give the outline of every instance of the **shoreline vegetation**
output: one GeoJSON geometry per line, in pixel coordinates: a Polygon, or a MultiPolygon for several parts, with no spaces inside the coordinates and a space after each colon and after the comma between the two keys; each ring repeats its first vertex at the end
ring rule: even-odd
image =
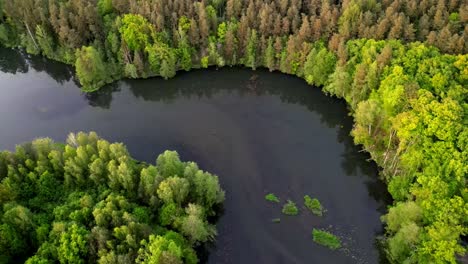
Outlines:
{"type": "Polygon", "coordinates": [[[0,189],[0,263],[16,263],[20,261],[30,264],[47,263],[199,263],[195,248],[206,242],[213,241],[216,235],[216,229],[213,221],[224,200],[224,193],[219,184],[217,176],[200,170],[195,162],[181,162],[176,151],[166,151],[157,157],[155,165],[143,163],[133,159],[123,144],[109,142],[100,138],[93,132],[87,134],[81,133],[68,135],[67,144],[58,144],[47,138],[39,139],[17,146],[14,153],[6,151],[0,152],[0,174],[2,178],[0,189]]]}
{"type": "MultiPolygon", "coordinates": [[[[177,70],[189,70],[197,67],[242,65],[254,69],[262,67],[303,78],[310,85],[322,88],[325,93],[346,100],[355,122],[352,135],[356,144],[361,145],[381,168],[380,176],[387,184],[394,201],[382,219],[386,226],[386,233],[383,239],[387,259],[393,263],[453,263],[467,252],[461,241],[468,233],[468,220],[466,216],[468,193],[466,187],[468,156],[467,96],[468,78],[468,6],[457,0],[408,0],[396,1],[356,0],[335,1],[323,0],[205,0],[201,1],[105,0],[90,1],[86,0],[0,0],[0,44],[7,47],[23,47],[28,53],[37,54],[75,66],[77,76],[85,91],[93,91],[106,84],[124,77],[145,78],[157,75],[167,79],[173,77],[177,70]]],[[[0,188],[6,188],[2,181],[0,188]]]]}

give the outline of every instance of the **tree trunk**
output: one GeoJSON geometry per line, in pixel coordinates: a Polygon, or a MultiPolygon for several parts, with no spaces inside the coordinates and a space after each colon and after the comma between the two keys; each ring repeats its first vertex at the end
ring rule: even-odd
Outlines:
{"type": "Polygon", "coordinates": [[[29,27],[27,23],[25,21],[24,23],[31,38],[37,50],[38,49],[40,52],[40,49],[35,40],[29,27]]]}
{"type": "Polygon", "coordinates": [[[385,158],[383,163],[383,167],[384,166],[387,160],[388,156],[389,149],[391,144],[392,137],[394,132],[394,130],[391,130],[389,141],[386,152],[385,153],[385,158]]]}

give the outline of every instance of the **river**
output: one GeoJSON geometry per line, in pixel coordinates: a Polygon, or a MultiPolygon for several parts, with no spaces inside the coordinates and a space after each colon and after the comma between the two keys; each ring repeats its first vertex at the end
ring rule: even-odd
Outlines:
{"type": "Polygon", "coordinates": [[[379,263],[382,257],[374,239],[384,231],[379,218],[384,213],[388,198],[385,187],[378,179],[378,171],[374,163],[368,162],[369,156],[354,145],[349,133],[352,126],[352,121],[343,102],[326,96],[317,88],[309,86],[301,79],[287,75],[260,70],[255,71],[239,68],[210,69],[179,73],[174,79],[165,81],[160,78],[119,81],[92,94],[83,94],[74,80],[73,69],[65,65],[38,57],[31,57],[18,51],[0,48],[0,149],[14,150],[15,145],[39,137],[48,137],[63,142],[69,132],[95,131],[106,140],[124,142],[134,158],[153,163],[158,154],[167,149],[178,151],[183,160],[194,160],[203,169],[217,174],[226,193],[224,212],[218,222],[218,235],[214,245],[208,245],[203,262],[214,263],[379,263]],[[344,249],[332,251],[313,242],[311,232],[313,228],[325,228],[340,236],[344,243],[344,249]],[[263,196],[272,191],[284,201],[290,198],[300,206],[300,216],[285,216],[281,214],[281,205],[267,203],[263,196]],[[323,218],[314,216],[303,207],[302,198],[306,194],[318,198],[327,210],[323,218]],[[273,224],[272,219],[279,217],[282,222],[273,224]]]}

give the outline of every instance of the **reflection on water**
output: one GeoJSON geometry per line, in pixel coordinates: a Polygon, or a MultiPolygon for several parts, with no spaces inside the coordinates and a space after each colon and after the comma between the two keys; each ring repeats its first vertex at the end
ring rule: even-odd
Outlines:
{"type": "Polygon", "coordinates": [[[373,239],[383,231],[379,218],[384,211],[388,196],[382,183],[377,180],[377,167],[366,161],[369,157],[354,146],[349,133],[352,123],[343,102],[324,96],[320,89],[308,86],[300,79],[278,73],[270,73],[264,70],[254,71],[238,68],[212,69],[178,73],[177,78],[167,81],[157,78],[145,80],[123,80],[107,86],[95,93],[85,94],[80,92],[70,67],[40,58],[26,56],[20,52],[0,48],[0,124],[0,149],[13,149],[16,144],[42,136],[63,140],[70,131],[93,130],[110,141],[120,141],[125,143],[134,157],[141,160],[153,161],[157,154],[166,149],[176,149],[184,159],[197,161],[202,168],[218,174],[227,193],[224,213],[218,223],[219,234],[216,243],[207,247],[206,263],[378,263],[379,255],[373,239]],[[263,196],[272,191],[283,199],[293,199],[300,205],[305,194],[319,198],[328,210],[323,219],[313,216],[304,210],[299,217],[283,217],[280,212],[281,208],[265,203],[263,196]],[[327,228],[340,235],[345,243],[345,249],[334,252],[312,243],[311,233],[312,227],[327,228]],[[271,223],[271,218],[282,217],[281,224],[271,223]]]}

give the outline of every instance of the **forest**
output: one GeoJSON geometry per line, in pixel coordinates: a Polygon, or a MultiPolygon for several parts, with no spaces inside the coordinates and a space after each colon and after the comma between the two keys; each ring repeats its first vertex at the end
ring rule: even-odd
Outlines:
{"type": "Polygon", "coordinates": [[[143,163],[133,159],[123,144],[109,142],[100,138],[94,132],[68,135],[67,144],[56,143],[45,137],[16,147],[16,152],[0,152],[0,205],[0,263],[16,263],[20,261],[29,264],[65,263],[198,263],[196,247],[213,239],[217,230],[212,223],[224,200],[224,193],[219,184],[217,176],[201,170],[194,162],[182,162],[176,152],[167,151],[158,156],[155,165],[143,163]]]}
{"type": "MultiPolygon", "coordinates": [[[[98,0],[0,0],[0,43],[7,47],[22,47],[29,53],[38,54],[73,65],[84,91],[92,91],[121,78],[174,77],[177,71],[199,68],[241,65],[254,69],[261,67],[297,76],[328,94],[345,100],[355,121],[352,133],[356,144],[360,144],[381,168],[381,177],[386,183],[394,201],[382,219],[386,227],[385,237],[380,240],[390,263],[456,263],[458,257],[466,254],[466,247],[462,245],[468,233],[468,192],[466,185],[468,166],[468,121],[467,117],[468,57],[468,4],[466,0],[346,0],[342,1],[318,0],[98,0]]],[[[9,186],[3,178],[1,188],[9,186]]]]}

